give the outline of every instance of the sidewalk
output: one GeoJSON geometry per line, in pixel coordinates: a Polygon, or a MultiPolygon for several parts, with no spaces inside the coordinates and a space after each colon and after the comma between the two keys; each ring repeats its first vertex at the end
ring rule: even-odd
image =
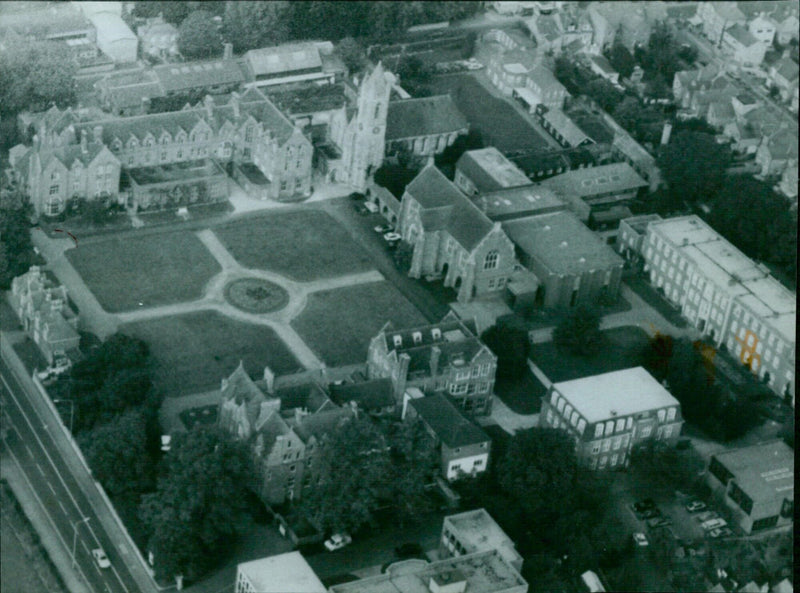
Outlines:
{"type": "Polygon", "coordinates": [[[39,536],[41,542],[51,560],[61,576],[67,589],[72,593],[90,593],[90,589],[80,578],[71,565],[70,553],[54,529],[50,520],[17,464],[15,460],[5,453],[0,460],[0,476],[7,481],[25,514],[39,536]]]}

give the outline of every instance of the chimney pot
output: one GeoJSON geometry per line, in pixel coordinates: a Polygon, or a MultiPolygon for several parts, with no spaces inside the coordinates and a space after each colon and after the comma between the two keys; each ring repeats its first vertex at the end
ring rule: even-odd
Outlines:
{"type": "Polygon", "coordinates": [[[80,143],[81,147],[81,152],[85,155],[88,151],[88,136],[87,132],[84,128],[81,132],[81,139],[80,143]]]}
{"type": "Polygon", "coordinates": [[[233,55],[232,48],[232,44],[230,43],[224,43],[224,46],[223,59],[227,60],[232,59],[233,55]]]}

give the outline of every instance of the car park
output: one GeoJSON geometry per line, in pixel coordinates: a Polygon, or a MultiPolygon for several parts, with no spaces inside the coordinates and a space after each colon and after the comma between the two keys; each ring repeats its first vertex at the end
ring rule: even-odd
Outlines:
{"type": "Polygon", "coordinates": [[[698,521],[702,523],[709,520],[719,518],[719,515],[714,511],[706,511],[701,513],[695,517],[698,521]]]}
{"type": "Polygon", "coordinates": [[[338,533],[333,535],[329,539],[324,542],[324,547],[329,551],[335,551],[340,549],[352,543],[352,539],[351,536],[345,533],[338,533]]]}
{"type": "Polygon", "coordinates": [[[102,548],[96,548],[91,551],[93,557],[100,568],[106,568],[110,567],[110,562],[102,548]]]}
{"type": "Polygon", "coordinates": [[[383,234],[393,231],[394,231],[394,227],[388,224],[381,224],[383,225],[378,225],[373,228],[376,233],[383,234]]]}
{"type": "Polygon", "coordinates": [[[714,529],[708,532],[708,536],[713,539],[725,537],[729,537],[734,535],[731,529],[727,527],[723,527],[714,529]]]}
{"type": "Polygon", "coordinates": [[[727,527],[727,522],[723,519],[719,518],[715,518],[702,523],[701,526],[705,531],[711,531],[718,528],[727,527]]]}
{"type": "Polygon", "coordinates": [[[634,532],[633,535],[633,539],[636,545],[642,547],[648,546],[649,543],[645,534],[640,532],[634,532]]]}
{"type": "Polygon", "coordinates": [[[708,508],[704,502],[697,500],[693,500],[684,506],[689,513],[701,512],[699,511],[704,511],[708,508]]]}

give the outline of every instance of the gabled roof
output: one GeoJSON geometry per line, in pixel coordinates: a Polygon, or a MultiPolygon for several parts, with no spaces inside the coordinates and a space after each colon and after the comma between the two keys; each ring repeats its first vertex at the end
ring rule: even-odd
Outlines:
{"type": "Polygon", "coordinates": [[[529,74],[529,78],[536,83],[543,92],[562,91],[566,92],[566,88],[560,83],[549,69],[542,65],[538,65],[533,68],[529,74]]]}
{"type": "Polygon", "coordinates": [[[336,429],[344,420],[353,416],[353,411],[348,407],[334,407],[312,414],[304,415],[298,420],[290,419],[289,421],[295,432],[306,444],[310,438],[313,437],[319,440],[325,435],[336,429]]]}
{"type": "Polygon", "coordinates": [[[726,30],[726,34],[729,35],[737,41],[746,47],[750,47],[759,41],[751,34],[749,30],[739,23],[737,23],[726,30]]]}
{"type": "Polygon", "coordinates": [[[388,105],[387,120],[385,137],[386,141],[449,133],[465,133],[468,129],[469,125],[464,115],[460,112],[452,99],[449,95],[439,95],[430,97],[390,101],[388,105]]]}
{"type": "Polygon", "coordinates": [[[466,151],[457,161],[456,168],[474,184],[478,192],[483,193],[511,187],[530,184],[530,182],[526,175],[512,162],[505,157],[500,151],[493,147],[488,147],[482,149],[466,151]]]}
{"type": "Polygon", "coordinates": [[[362,409],[367,412],[393,406],[395,402],[393,395],[393,385],[390,378],[381,378],[373,380],[354,383],[335,384],[330,387],[331,396],[336,403],[343,406],[352,401],[362,409]]]}
{"type": "Polygon", "coordinates": [[[781,59],[773,66],[777,74],[778,74],[788,81],[792,82],[797,80],[800,68],[796,62],[787,57],[781,59]]]}
{"type": "Polygon", "coordinates": [[[564,139],[571,146],[577,146],[591,139],[585,134],[582,129],[560,109],[549,109],[542,114],[542,119],[548,122],[564,139]]]}
{"type": "Polygon", "coordinates": [[[420,417],[431,429],[442,443],[451,449],[459,447],[491,442],[490,437],[479,427],[464,417],[458,409],[443,395],[436,394],[421,398],[410,400],[409,404],[413,407],[420,417]]]}
{"type": "Polygon", "coordinates": [[[176,92],[196,88],[200,88],[221,85],[239,84],[245,82],[246,78],[241,68],[238,60],[227,60],[221,59],[204,62],[194,62],[182,64],[166,64],[153,67],[153,72],[166,92],[176,92]]]}
{"type": "Polygon", "coordinates": [[[317,68],[321,69],[322,63],[319,49],[315,43],[305,42],[251,50],[245,53],[244,58],[255,76],[261,76],[306,69],[317,68]]]}

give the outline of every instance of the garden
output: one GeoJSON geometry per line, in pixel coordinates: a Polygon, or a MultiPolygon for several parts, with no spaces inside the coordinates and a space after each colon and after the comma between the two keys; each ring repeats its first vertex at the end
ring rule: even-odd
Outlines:
{"type": "Polygon", "coordinates": [[[249,218],[215,227],[214,232],[226,248],[241,265],[248,268],[269,270],[286,276],[297,281],[303,282],[369,271],[374,267],[368,254],[352,240],[346,230],[328,214],[315,209],[305,209],[301,211],[284,212],[249,218]]]}
{"type": "Polygon", "coordinates": [[[192,313],[127,324],[120,331],[138,338],[148,344],[155,365],[154,380],[163,393],[169,396],[177,396],[208,391],[219,388],[219,382],[234,370],[241,360],[252,373],[268,366],[278,375],[291,373],[301,368],[300,364],[273,330],[268,327],[249,324],[233,320],[213,311],[200,311],[192,313]]]}
{"type": "Polygon", "coordinates": [[[365,363],[369,342],[389,320],[397,327],[409,327],[427,324],[426,319],[400,292],[387,282],[375,282],[326,291],[315,292],[309,295],[307,305],[303,312],[292,321],[292,326],[315,353],[329,366],[365,363]]]}
{"type": "Polygon", "coordinates": [[[125,235],[95,242],[81,242],[79,246],[66,252],[67,258],[105,310],[112,313],[127,311],[143,306],[150,307],[195,300],[202,296],[204,287],[210,278],[221,271],[220,266],[198,238],[188,230],[135,236],[125,235]]]}

